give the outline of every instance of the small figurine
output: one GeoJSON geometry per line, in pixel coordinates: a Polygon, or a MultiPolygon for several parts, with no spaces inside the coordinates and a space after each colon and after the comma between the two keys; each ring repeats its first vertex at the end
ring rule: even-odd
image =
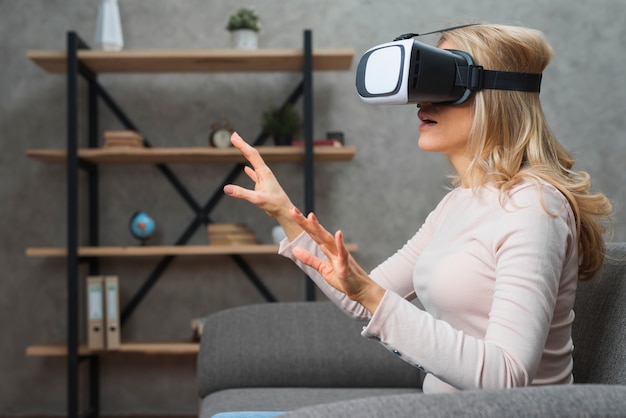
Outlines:
{"type": "Polygon", "coordinates": [[[130,220],[129,227],[131,234],[140,241],[141,245],[145,245],[146,240],[152,236],[155,231],[155,223],[153,219],[146,213],[141,211],[136,211],[133,215],[130,220]]]}

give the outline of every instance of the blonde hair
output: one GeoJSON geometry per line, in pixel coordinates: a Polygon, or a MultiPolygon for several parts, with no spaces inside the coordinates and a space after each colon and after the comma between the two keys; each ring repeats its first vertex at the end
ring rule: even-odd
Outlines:
{"type": "MultiPolygon", "coordinates": [[[[539,98],[540,93],[486,89],[475,92],[473,101],[474,122],[468,141],[468,151],[473,160],[464,173],[460,173],[456,181],[475,187],[488,183],[496,185],[500,190],[502,196],[515,185],[524,179],[541,179],[555,186],[569,201],[577,222],[579,261],[579,280],[589,280],[601,267],[605,256],[604,220],[610,220],[611,205],[607,197],[600,193],[592,194],[590,176],[584,171],[571,171],[575,161],[555,137],[548,125],[539,98]]],[[[477,65],[482,65],[486,69],[534,73],[542,73],[552,57],[552,49],[541,32],[522,27],[487,24],[479,24],[442,33],[441,42],[450,41],[456,49],[470,53],[477,65]]]]}

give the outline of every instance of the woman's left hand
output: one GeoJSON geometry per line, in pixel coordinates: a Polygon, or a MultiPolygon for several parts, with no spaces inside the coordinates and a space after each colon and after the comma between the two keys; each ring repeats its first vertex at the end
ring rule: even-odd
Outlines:
{"type": "Polygon", "coordinates": [[[299,261],[317,270],[324,279],[334,288],[347,295],[351,299],[361,304],[373,314],[386,290],[372,280],[369,276],[358,264],[350,254],[343,239],[343,233],[339,230],[334,235],[327,231],[318,221],[313,212],[306,217],[296,208],[292,207],[291,214],[293,219],[318,245],[328,260],[322,260],[311,253],[299,247],[293,248],[293,254],[299,261]]]}

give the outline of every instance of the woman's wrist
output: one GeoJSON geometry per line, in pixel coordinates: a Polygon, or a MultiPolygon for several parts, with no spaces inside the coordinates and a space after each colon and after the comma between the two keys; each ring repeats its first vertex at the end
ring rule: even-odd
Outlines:
{"type": "Polygon", "coordinates": [[[295,206],[289,202],[289,205],[284,205],[285,209],[275,216],[273,217],[279,224],[282,228],[286,235],[289,241],[292,241],[300,235],[304,231],[293,219],[291,213],[291,209],[295,206]]]}
{"type": "Polygon", "coordinates": [[[373,283],[358,297],[356,301],[364,307],[373,315],[377,309],[381,301],[385,294],[386,290],[375,282],[371,282],[373,283]]]}

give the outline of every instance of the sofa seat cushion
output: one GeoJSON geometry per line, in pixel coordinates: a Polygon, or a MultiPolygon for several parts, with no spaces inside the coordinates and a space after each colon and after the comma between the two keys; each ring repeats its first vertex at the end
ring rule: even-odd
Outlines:
{"type": "Polygon", "coordinates": [[[511,389],[474,390],[454,393],[415,396],[408,394],[400,394],[356,400],[350,400],[305,407],[285,414],[283,418],[333,418],[356,417],[381,418],[447,418],[451,417],[480,418],[504,417],[509,418],[592,418],[623,417],[626,410],[626,386],[618,385],[556,385],[552,386],[523,387],[511,389]]]}
{"type": "Polygon", "coordinates": [[[212,393],[201,400],[200,411],[200,418],[209,418],[218,412],[241,411],[290,411],[307,406],[347,400],[396,394],[418,394],[422,392],[418,389],[406,388],[238,388],[222,390],[212,393]]]}

